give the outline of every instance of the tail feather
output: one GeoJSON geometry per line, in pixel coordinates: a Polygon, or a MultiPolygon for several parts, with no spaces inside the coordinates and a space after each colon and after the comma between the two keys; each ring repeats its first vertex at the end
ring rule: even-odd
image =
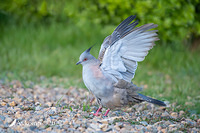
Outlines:
{"type": "Polygon", "coordinates": [[[146,101],[150,103],[156,104],[160,106],[166,106],[166,104],[162,101],[148,97],[139,93],[138,92],[139,97],[140,97],[145,101],[146,101]]]}

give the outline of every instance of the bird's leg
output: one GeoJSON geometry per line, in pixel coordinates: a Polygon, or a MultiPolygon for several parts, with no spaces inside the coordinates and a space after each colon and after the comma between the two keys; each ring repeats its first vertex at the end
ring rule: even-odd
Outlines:
{"type": "Polygon", "coordinates": [[[109,114],[110,109],[108,109],[105,114],[104,116],[107,116],[108,112],[109,114]]]}
{"type": "Polygon", "coordinates": [[[92,99],[90,101],[90,105],[91,107],[92,103],[95,99],[93,96],[92,99]]]}
{"type": "Polygon", "coordinates": [[[96,111],[97,112],[92,115],[96,116],[99,116],[99,111],[101,111],[102,107],[98,107],[100,108],[96,111]]]}

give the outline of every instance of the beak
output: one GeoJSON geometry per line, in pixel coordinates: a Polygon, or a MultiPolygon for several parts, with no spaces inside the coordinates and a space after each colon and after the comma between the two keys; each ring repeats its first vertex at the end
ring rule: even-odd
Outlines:
{"type": "Polygon", "coordinates": [[[76,64],[76,65],[81,64],[81,61],[78,61],[76,64]]]}

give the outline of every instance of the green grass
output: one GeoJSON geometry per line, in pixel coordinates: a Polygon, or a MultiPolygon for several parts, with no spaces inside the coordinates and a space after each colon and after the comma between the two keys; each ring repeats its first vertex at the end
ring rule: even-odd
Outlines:
{"type": "MultiPolygon", "coordinates": [[[[103,27],[87,24],[76,26],[72,23],[67,23],[65,24],[54,24],[46,26],[42,25],[36,25],[38,26],[30,25],[21,26],[11,25],[5,26],[1,35],[0,36],[0,77],[5,83],[15,79],[21,81],[26,87],[31,87],[31,81],[46,86],[61,86],[67,88],[70,86],[85,88],[85,87],[81,79],[81,66],[77,66],[75,65],[78,60],[81,53],[91,45],[96,44],[91,53],[97,57],[100,45],[104,38],[111,33],[115,26],[109,26],[103,27]]],[[[200,92],[200,49],[192,52],[186,48],[181,47],[182,45],[173,44],[163,45],[159,44],[162,42],[157,42],[157,45],[151,50],[149,54],[143,62],[140,62],[133,82],[139,86],[144,86],[144,90],[142,93],[159,99],[177,103],[177,105],[183,105],[180,109],[191,110],[196,110],[200,114],[200,96],[199,98],[200,92]]]]}

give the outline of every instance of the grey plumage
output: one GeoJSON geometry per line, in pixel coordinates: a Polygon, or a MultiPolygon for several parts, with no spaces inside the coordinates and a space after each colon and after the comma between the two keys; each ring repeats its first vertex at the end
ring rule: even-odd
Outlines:
{"type": "Polygon", "coordinates": [[[142,95],[137,91],[141,91],[141,88],[134,85],[131,81],[134,77],[138,62],[143,61],[149,50],[155,45],[155,41],[159,40],[156,34],[157,30],[149,30],[158,26],[154,24],[148,24],[135,28],[139,21],[132,22],[136,16],[130,16],[121,23],[114,31],[110,36],[106,37],[101,46],[98,59],[97,59],[89,53],[92,47],[82,53],[77,64],[82,64],[83,68],[83,72],[82,74],[84,83],[91,93],[93,93],[97,100],[100,105],[111,109],[145,101],[159,105],[165,106],[164,102],[142,95]]]}

